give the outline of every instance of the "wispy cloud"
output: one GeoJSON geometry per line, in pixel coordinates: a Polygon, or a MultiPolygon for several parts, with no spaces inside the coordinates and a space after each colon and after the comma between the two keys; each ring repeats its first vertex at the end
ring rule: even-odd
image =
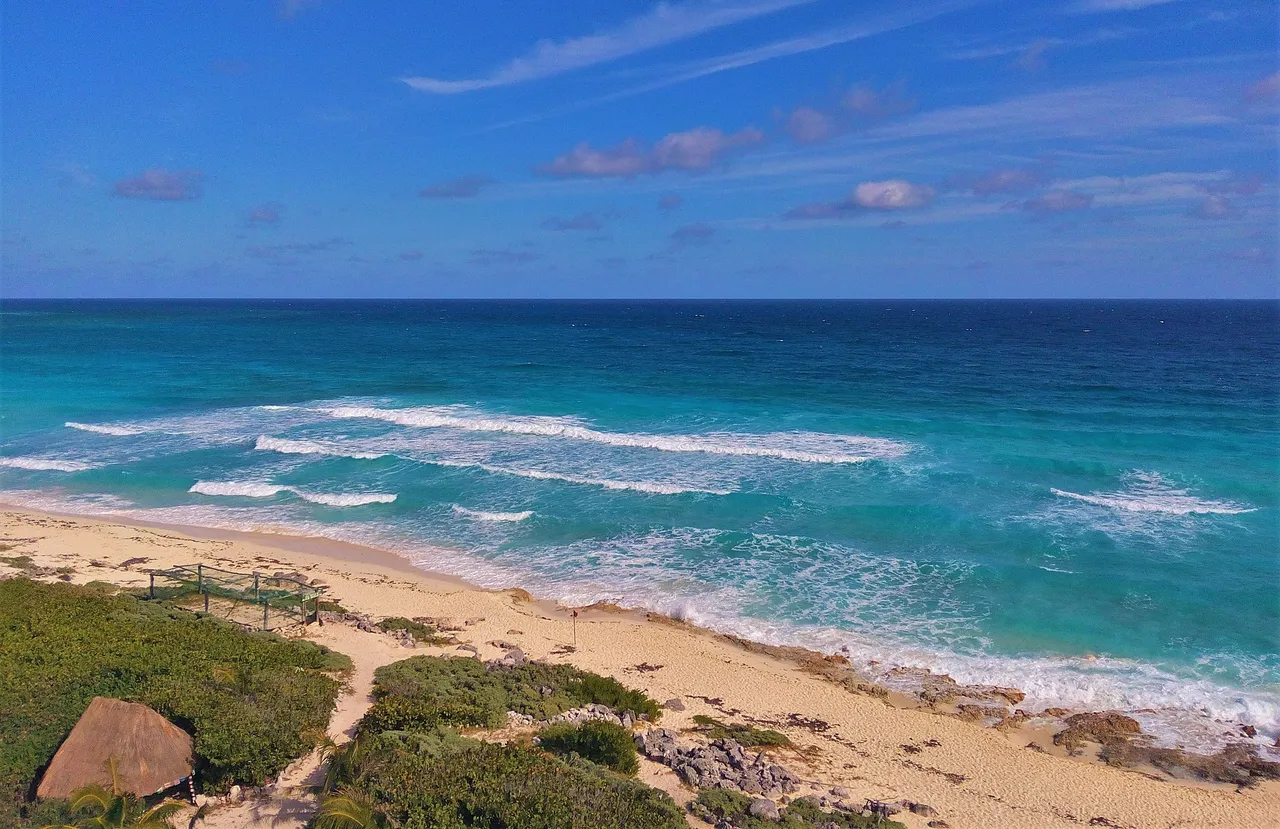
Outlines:
{"type": "Polygon", "coordinates": [[[272,226],[279,224],[281,220],[281,206],[273,203],[266,203],[252,209],[245,222],[251,227],[272,226]]]}
{"type": "Polygon", "coordinates": [[[295,256],[299,254],[312,254],[333,252],[353,244],[350,240],[340,237],[333,237],[326,239],[310,242],[255,246],[246,249],[246,255],[255,258],[282,263],[290,263],[296,261],[295,256]]]}
{"type": "Polygon", "coordinates": [[[678,195],[673,193],[664,195],[659,200],[658,205],[659,209],[668,212],[678,209],[682,205],[683,199],[678,195]]]}
{"type": "Polygon", "coordinates": [[[1242,214],[1224,195],[1211,195],[1204,198],[1189,215],[1202,219],[1219,220],[1239,218],[1242,214]]]}
{"type": "Polygon", "coordinates": [[[798,144],[819,143],[854,128],[914,109],[915,101],[906,95],[904,82],[899,81],[877,90],[869,84],[857,84],[844,93],[837,105],[828,110],[807,106],[798,107],[787,116],[785,126],[788,133],[798,144]]]}
{"type": "Polygon", "coordinates": [[[1249,86],[1245,93],[1245,100],[1250,103],[1256,103],[1275,100],[1280,97],[1280,72],[1276,72],[1263,78],[1249,86]]]}
{"type": "Polygon", "coordinates": [[[123,197],[162,201],[182,201],[198,199],[202,194],[200,183],[204,174],[199,170],[176,171],[160,168],[151,168],[144,171],[136,176],[118,181],[114,187],[115,194],[123,197]]]}
{"type": "Polygon", "coordinates": [[[279,16],[283,19],[292,19],[304,10],[311,6],[318,4],[321,0],[281,0],[279,7],[279,16]]]}
{"type": "Polygon", "coordinates": [[[593,231],[600,230],[604,225],[589,211],[570,218],[551,217],[543,221],[541,225],[544,229],[561,232],[568,231],[593,231]]]}
{"type": "Polygon", "coordinates": [[[658,90],[700,78],[765,62],[829,48],[910,27],[976,4],[979,0],[947,0],[928,7],[890,14],[869,22],[840,25],[802,36],[790,38],[711,58],[688,62],[672,67],[659,79],[593,98],[576,102],[539,113],[494,124],[481,131],[492,131],[535,121],[554,115],[560,115],[658,90]]]}
{"type": "Polygon", "coordinates": [[[751,126],[730,134],[705,126],[682,132],[669,133],[648,149],[634,138],[627,138],[616,146],[597,149],[584,142],[539,168],[540,172],[557,177],[633,177],[641,173],[655,174],[667,170],[699,171],[709,169],[731,150],[758,143],[764,139],[763,133],[751,126]]]}
{"type": "Polygon", "coordinates": [[[886,211],[907,210],[925,207],[932,203],[936,195],[936,188],[899,179],[860,182],[844,200],[836,202],[823,202],[806,204],[790,209],[784,217],[790,219],[830,219],[853,214],[859,211],[886,211]]]}
{"type": "Polygon", "coordinates": [[[802,0],[703,0],[699,2],[660,3],[647,13],[630,19],[618,27],[586,36],[559,41],[544,40],[538,43],[529,55],[515,59],[486,76],[468,79],[448,80],[423,76],[403,77],[402,82],[416,90],[436,94],[456,94],[526,82],[563,74],[646,51],[713,30],[812,1],[802,0]]]}
{"type": "Polygon", "coordinates": [[[1133,11],[1179,1],[1177,0],[1078,0],[1066,7],[1067,12],[1085,14],[1133,11]]]}
{"type": "Polygon", "coordinates": [[[1042,195],[1022,202],[1019,206],[1022,210],[1038,215],[1055,214],[1086,209],[1093,204],[1094,198],[1092,194],[1087,194],[1069,190],[1056,189],[1048,191],[1042,195]]]}
{"type": "Polygon", "coordinates": [[[482,189],[494,183],[494,179],[486,175],[477,174],[463,176],[435,183],[424,188],[419,193],[420,197],[443,199],[468,198],[476,196],[482,189]]]}
{"type": "Polygon", "coordinates": [[[472,264],[480,265],[523,264],[537,260],[541,257],[540,253],[526,248],[509,246],[504,248],[490,248],[474,249],[469,252],[468,261],[472,264]]]}

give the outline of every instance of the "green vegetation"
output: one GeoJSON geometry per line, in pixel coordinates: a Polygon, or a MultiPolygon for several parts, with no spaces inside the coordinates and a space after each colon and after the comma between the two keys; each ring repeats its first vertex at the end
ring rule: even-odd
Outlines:
{"type": "Polygon", "coordinates": [[[134,598],[61,583],[47,585],[23,579],[0,581],[0,721],[0,827],[13,818],[38,769],[45,765],[95,695],[146,703],[193,734],[198,778],[206,790],[219,790],[236,783],[259,785],[313,746],[310,735],[324,730],[340,686],[327,672],[350,668],[349,659],[309,643],[289,641],[270,634],[248,633],[228,623],[134,598]]]}
{"type": "Polygon", "coordinates": [[[781,822],[751,816],[748,811],[752,798],[735,790],[717,789],[702,790],[691,806],[691,812],[713,822],[723,821],[738,829],[838,829],[907,829],[904,825],[895,821],[887,821],[855,814],[824,810],[810,800],[798,799],[781,809],[781,822]]]}
{"type": "Polygon", "coordinates": [[[402,617],[391,617],[376,623],[377,627],[385,632],[396,630],[403,630],[408,632],[417,643],[432,645],[444,645],[457,642],[456,640],[440,635],[436,628],[426,624],[402,617]]]}
{"type": "Polygon", "coordinates": [[[638,753],[630,731],[614,723],[602,721],[588,721],[577,725],[566,723],[549,726],[538,733],[538,744],[544,750],[561,757],[579,756],[584,759],[629,777],[635,776],[639,768],[638,753]]]}
{"type": "Polygon", "coordinates": [[[659,705],[640,691],[628,689],[613,679],[582,671],[571,666],[531,663],[515,668],[489,668],[476,659],[417,656],[379,669],[375,675],[377,701],[367,715],[364,726],[371,730],[424,730],[438,725],[498,728],[505,724],[508,709],[540,720],[548,719],[576,707],[596,703],[656,721],[660,715],[659,705]]]}
{"type": "Polygon", "coordinates": [[[693,719],[695,726],[695,730],[713,739],[731,739],[746,747],[790,747],[792,742],[785,735],[777,731],[766,729],[760,729],[748,724],[738,723],[726,723],[704,715],[695,715],[693,719]]]}
{"type": "Polygon", "coordinates": [[[442,829],[507,829],[683,829],[683,815],[666,794],[611,771],[606,764],[634,774],[636,752],[625,729],[604,723],[550,728],[542,733],[566,756],[563,760],[533,746],[493,744],[461,736],[449,726],[497,727],[505,724],[505,711],[514,710],[541,718],[590,702],[616,706],[634,713],[658,714],[654,701],[611,680],[566,666],[530,665],[514,668],[489,668],[475,659],[422,656],[381,668],[375,676],[376,703],[360,724],[357,738],[346,746],[330,748],[325,789],[330,793],[312,824],[313,829],[363,829],[385,825],[442,829]]]}
{"type": "Polygon", "coordinates": [[[184,808],[185,804],[177,800],[167,800],[150,807],[137,797],[121,791],[116,766],[113,760],[109,766],[112,785],[110,790],[96,784],[83,787],[73,792],[67,805],[71,812],[82,817],[74,825],[64,822],[57,826],[47,825],[43,829],[78,829],[85,826],[94,829],[172,829],[171,820],[176,813],[184,808]]]}

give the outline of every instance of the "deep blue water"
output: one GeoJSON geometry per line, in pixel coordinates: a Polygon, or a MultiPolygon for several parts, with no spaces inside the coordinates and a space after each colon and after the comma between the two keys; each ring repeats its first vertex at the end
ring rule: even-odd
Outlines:
{"type": "Polygon", "coordinates": [[[62,302],[5,302],[0,311],[0,500],[80,513],[112,512],[173,523],[318,533],[393,549],[421,564],[491,586],[517,585],[570,602],[614,599],[756,638],[847,650],[858,663],[927,665],[962,679],[1021,686],[1036,704],[1152,710],[1143,723],[1169,739],[1197,745],[1214,727],[1187,712],[1253,723],[1273,740],[1280,724],[1280,311],[1276,302],[62,302]]]}

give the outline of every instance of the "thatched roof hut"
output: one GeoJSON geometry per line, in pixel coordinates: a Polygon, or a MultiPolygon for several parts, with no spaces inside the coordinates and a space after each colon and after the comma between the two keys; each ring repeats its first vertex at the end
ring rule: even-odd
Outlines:
{"type": "Polygon", "coordinates": [[[147,706],[109,698],[95,697],[58,750],[39,784],[36,795],[40,798],[67,798],[73,790],[95,782],[110,789],[112,783],[108,767],[109,758],[116,758],[119,790],[141,796],[147,796],[174,786],[192,774],[192,737],[147,706]]]}

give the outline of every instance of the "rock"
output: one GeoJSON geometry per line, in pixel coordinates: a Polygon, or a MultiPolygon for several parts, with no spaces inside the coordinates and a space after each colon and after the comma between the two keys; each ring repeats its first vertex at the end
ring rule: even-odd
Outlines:
{"type": "Polygon", "coordinates": [[[912,813],[926,817],[936,817],[938,814],[937,810],[928,804],[906,801],[902,801],[903,805],[912,813]]]}
{"type": "Polygon", "coordinates": [[[204,794],[197,794],[194,798],[194,804],[198,807],[202,807],[206,805],[210,802],[210,798],[204,794]]]}
{"type": "Polygon", "coordinates": [[[504,651],[519,650],[518,645],[504,640],[490,640],[487,644],[504,651]]]}
{"type": "Polygon", "coordinates": [[[527,664],[529,660],[522,650],[518,647],[512,646],[501,658],[486,662],[486,665],[491,668],[516,668],[527,664]]]}
{"type": "Polygon", "coordinates": [[[631,729],[633,726],[633,720],[630,713],[624,713],[621,719],[621,724],[624,728],[631,729]]]}
{"type": "Polygon", "coordinates": [[[835,797],[843,799],[848,798],[852,796],[851,792],[846,788],[841,786],[835,786],[830,789],[830,794],[835,797]]]}
{"type": "Polygon", "coordinates": [[[465,620],[464,624],[468,627],[481,623],[485,622],[485,617],[481,616],[471,617],[465,620]]]}
{"type": "Polygon", "coordinates": [[[478,656],[479,653],[478,648],[472,645],[463,643],[456,648],[461,651],[465,651],[470,653],[473,655],[478,656]]]}
{"type": "Polygon", "coordinates": [[[1140,724],[1132,718],[1117,712],[1112,711],[1081,713],[1067,717],[1065,721],[1067,728],[1054,735],[1053,743],[1074,751],[1082,741],[1094,741],[1104,745],[1118,742],[1122,743],[1141,734],[1140,724]]]}
{"type": "Polygon", "coordinates": [[[1257,733],[1256,727],[1250,724],[1246,724],[1241,727],[1242,733],[1246,736],[1251,738],[1256,737],[1257,733]]]}
{"type": "Polygon", "coordinates": [[[755,798],[751,802],[748,808],[748,813],[753,817],[775,821],[781,821],[781,813],[776,804],[771,800],[764,798],[755,798]]]}
{"type": "Polygon", "coordinates": [[[663,705],[664,709],[677,712],[682,712],[686,710],[686,707],[679,697],[667,700],[663,705]]]}
{"type": "Polygon", "coordinates": [[[932,829],[949,829],[950,825],[944,820],[931,820],[926,825],[932,829]]]}
{"type": "Polygon", "coordinates": [[[229,790],[227,796],[228,801],[232,803],[237,803],[243,801],[243,791],[240,785],[232,785],[229,790]]]}

